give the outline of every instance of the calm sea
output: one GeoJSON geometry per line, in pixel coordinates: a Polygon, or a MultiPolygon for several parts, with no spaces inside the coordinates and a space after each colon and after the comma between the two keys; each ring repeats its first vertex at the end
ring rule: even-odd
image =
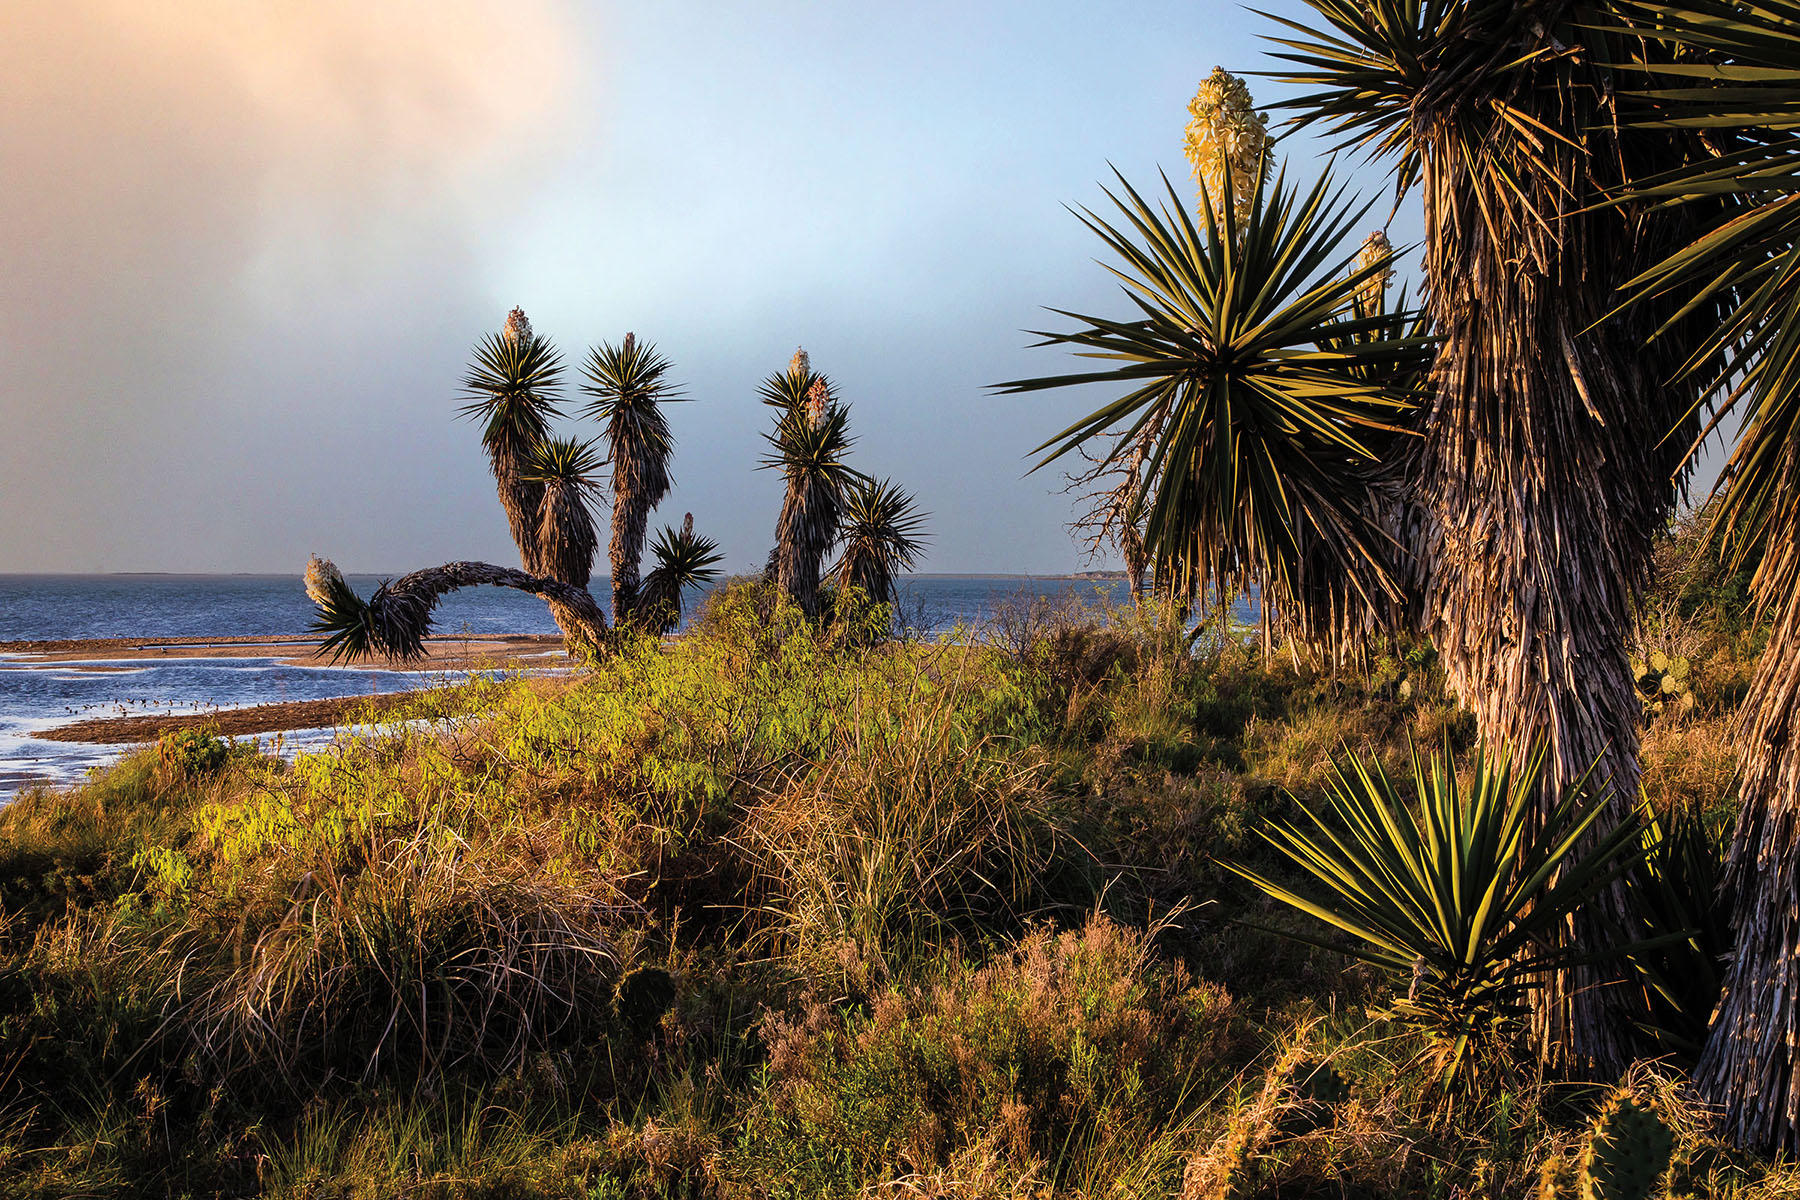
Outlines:
{"type": "MultiPolygon", "coordinates": [[[[400,690],[441,682],[445,676],[354,667],[292,666],[273,658],[235,657],[222,647],[219,657],[156,661],[124,660],[34,665],[0,652],[0,798],[33,781],[70,782],[123,753],[121,747],[55,742],[33,736],[57,725],[91,717],[200,712],[256,704],[400,690]]],[[[314,613],[298,577],[249,575],[0,575],[0,641],[124,638],[302,637],[314,613]]],[[[900,613],[909,626],[929,634],[985,621],[1009,598],[1032,597],[1126,600],[1125,584],[1120,580],[1053,579],[989,576],[918,576],[907,579],[900,588],[900,613]]],[[[554,634],[558,631],[540,600],[508,589],[481,587],[451,594],[437,608],[435,630],[444,634],[554,634]]],[[[285,735],[286,748],[315,743],[329,736],[329,732],[285,735]]],[[[374,576],[351,576],[350,583],[365,596],[381,581],[374,576]]]]}

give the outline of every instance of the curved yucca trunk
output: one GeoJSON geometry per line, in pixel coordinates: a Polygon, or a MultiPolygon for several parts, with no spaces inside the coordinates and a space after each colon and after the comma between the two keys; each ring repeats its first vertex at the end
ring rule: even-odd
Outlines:
{"type": "Polygon", "coordinates": [[[444,594],[466,587],[484,585],[508,587],[537,595],[566,614],[572,649],[599,647],[606,633],[606,617],[585,588],[510,568],[463,560],[417,571],[383,584],[365,604],[353,595],[334,566],[316,560],[308,567],[307,588],[322,614],[314,629],[332,634],[323,651],[352,659],[382,656],[404,662],[424,657],[423,641],[430,632],[432,611],[444,594]]]}
{"type": "MultiPolygon", "coordinates": [[[[1424,627],[1441,653],[1450,683],[1490,745],[1516,748],[1546,742],[1546,806],[1596,764],[1616,822],[1627,819],[1637,794],[1639,705],[1626,659],[1633,605],[1647,578],[1652,541],[1672,510],[1692,423],[1664,440],[1682,409],[1667,389],[1668,366],[1644,350],[1649,317],[1635,314],[1590,328],[1605,312],[1614,288],[1649,262],[1643,221],[1577,211],[1601,198],[1591,176],[1607,163],[1549,138],[1530,152],[1537,165],[1521,171],[1519,161],[1468,164],[1465,130],[1427,136],[1422,156],[1430,310],[1440,342],[1421,441],[1410,465],[1421,535],[1416,549],[1424,627]],[[1495,180],[1506,170],[1524,195],[1495,180]]],[[[1627,1058],[1603,978],[1590,966],[1559,973],[1540,997],[1533,1025],[1546,1061],[1576,1060],[1610,1073],[1627,1058]]],[[[1582,137],[1593,108],[1565,109],[1570,97],[1547,82],[1506,99],[1571,137],[1582,137]]],[[[1577,917],[1571,935],[1579,944],[1605,945],[1624,916],[1621,883],[1577,917]]],[[[1497,159],[1509,131],[1499,127],[1487,144],[1497,159]]]]}

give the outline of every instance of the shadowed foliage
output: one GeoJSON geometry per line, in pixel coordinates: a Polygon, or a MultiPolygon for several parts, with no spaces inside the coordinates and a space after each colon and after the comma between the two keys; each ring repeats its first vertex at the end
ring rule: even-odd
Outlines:
{"type": "MultiPolygon", "coordinates": [[[[1287,102],[1297,124],[1323,126],[1390,163],[1399,192],[1417,188],[1424,204],[1426,303],[1438,347],[1416,440],[1402,451],[1413,515],[1410,545],[1420,623],[1490,746],[1549,745],[1542,814],[1594,764],[1612,787],[1614,820],[1625,821],[1637,789],[1637,703],[1625,655],[1633,605],[1645,582],[1652,540],[1674,506],[1699,385],[1670,386],[1699,330],[1711,332],[1717,311],[1664,303],[1612,314],[1616,289],[1688,240],[1697,215],[1643,201],[1609,205],[1624,184],[1674,168],[1706,152],[1689,130],[1632,128],[1633,92],[1673,57],[1666,48],[1615,26],[1605,5],[1553,0],[1523,6],[1509,0],[1310,0],[1308,21],[1278,19],[1291,33],[1278,41],[1288,82],[1306,90],[1287,102]],[[1649,342],[1673,318],[1687,336],[1649,342]]],[[[1539,1044],[1546,1058],[1616,1069],[1627,1054],[1606,1007],[1623,993],[1583,968],[1565,976],[1537,1012],[1539,1044]]],[[[1597,946],[1624,915],[1618,886],[1577,919],[1576,938],[1597,946]]]]}
{"type": "Polygon", "coordinates": [[[1732,570],[1752,568],[1751,594],[1771,634],[1736,722],[1741,805],[1723,880],[1735,942],[1710,1036],[1694,1076],[1698,1092],[1723,1110],[1731,1137],[1747,1146],[1791,1151],[1800,1145],[1800,991],[1800,928],[1793,902],[1800,885],[1800,211],[1800,5],[1788,0],[1651,4],[1623,0],[1612,17],[1654,37],[1668,57],[1639,88],[1633,122],[1650,136],[1674,131],[1703,139],[1707,153],[1631,182],[1628,200],[1661,202],[1698,220],[1694,237],[1631,281],[1633,308],[1690,307],[1713,318],[1698,334],[1666,320],[1657,333],[1680,360],[1684,385],[1721,393],[1708,429],[1735,418],[1739,429],[1712,508],[1707,540],[1732,570]]]}

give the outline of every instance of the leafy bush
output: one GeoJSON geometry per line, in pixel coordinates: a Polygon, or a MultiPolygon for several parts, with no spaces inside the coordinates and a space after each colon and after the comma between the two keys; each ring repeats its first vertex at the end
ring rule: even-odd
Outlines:
{"type": "Polygon", "coordinates": [[[171,779],[197,779],[213,774],[225,765],[229,754],[228,744],[212,733],[198,728],[185,728],[163,734],[155,744],[160,769],[171,779]]]}

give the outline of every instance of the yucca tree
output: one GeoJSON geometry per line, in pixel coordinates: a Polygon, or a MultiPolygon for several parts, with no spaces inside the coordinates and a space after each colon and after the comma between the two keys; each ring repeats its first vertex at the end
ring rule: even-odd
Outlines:
{"type": "Polygon", "coordinates": [[[827,377],[813,372],[804,350],[797,351],[786,372],[771,376],[760,386],[759,395],[776,413],[776,427],[764,436],[772,448],[761,462],[762,468],[780,470],[787,484],[772,557],[777,585],[813,620],[819,616],[819,590],[823,561],[837,537],[847,488],[860,476],[844,460],[854,440],[848,433],[847,410],[836,400],[827,377]]]}
{"type": "Polygon", "coordinates": [[[551,421],[560,415],[561,359],[551,342],[535,334],[523,310],[513,308],[501,333],[487,336],[475,347],[473,361],[463,380],[467,402],[461,412],[481,423],[483,443],[500,502],[526,572],[541,573],[537,541],[543,486],[525,477],[525,468],[536,447],[551,435],[551,421]]]}
{"type": "Polygon", "coordinates": [[[657,635],[665,634],[679,625],[682,614],[682,598],[685,591],[707,585],[716,579],[723,556],[714,540],[694,535],[692,513],[687,513],[680,532],[666,526],[652,543],[651,550],[657,565],[644,579],[634,620],[643,631],[657,635]]]}
{"type": "Polygon", "coordinates": [[[1800,1150],[1800,921],[1794,902],[1800,891],[1800,4],[1792,0],[1690,0],[1680,4],[1618,3],[1616,20],[1650,32],[1670,53],[1637,98],[1649,109],[1635,119],[1650,132],[1690,131],[1704,139],[1706,153],[1664,174],[1637,179],[1629,197],[1677,205],[1703,222],[1696,238],[1634,280],[1633,304],[1688,304],[1713,318],[1699,338],[1671,323],[1659,336],[1685,355],[1684,377],[1722,395],[1712,422],[1737,418],[1739,432],[1720,482],[1708,539],[1735,569],[1754,562],[1752,596],[1772,629],[1735,723],[1740,767],[1740,813],[1730,844],[1723,886],[1736,943],[1694,1082],[1700,1094],[1721,1108],[1730,1133],[1740,1144],[1766,1150],[1800,1150]]]}
{"type": "Polygon", "coordinates": [[[1397,529],[1404,524],[1398,484],[1385,460],[1415,417],[1411,389],[1432,349],[1401,313],[1353,314],[1355,298],[1386,261],[1353,268],[1349,233],[1365,212],[1325,175],[1304,192],[1289,185],[1284,171],[1256,190],[1239,226],[1234,191],[1218,206],[1203,201],[1198,222],[1165,178],[1163,203],[1154,205],[1121,178],[1114,224],[1085,209],[1081,217],[1121,261],[1112,268],[1136,313],[1119,320],[1062,312],[1083,325],[1073,333],[1043,333],[1044,345],[1066,346],[1115,366],[1003,384],[1003,391],[1019,392],[1111,381],[1130,390],[1038,447],[1048,462],[1115,428],[1126,431],[1107,450],[1119,462],[1145,453],[1131,515],[1144,514],[1144,545],[1161,587],[1177,602],[1194,602],[1207,586],[1261,592],[1265,615],[1287,639],[1330,653],[1394,624],[1406,598],[1397,529]]]}
{"type": "MultiPolygon", "coordinates": [[[[1669,53],[1621,24],[1606,4],[1552,0],[1307,0],[1323,28],[1285,20],[1293,35],[1281,40],[1290,80],[1312,90],[1290,102],[1300,123],[1323,125],[1390,162],[1401,191],[1416,187],[1424,206],[1426,305],[1439,346],[1416,442],[1404,456],[1418,528],[1411,545],[1422,630],[1436,643],[1452,684],[1493,746],[1548,744],[1543,810],[1597,761],[1621,822],[1637,789],[1637,711],[1625,651],[1633,606],[1646,580],[1652,540],[1676,503],[1699,387],[1673,383],[1685,354],[1677,340],[1648,340],[1679,307],[1652,304],[1615,314],[1616,289],[1685,241],[1695,216],[1646,201],[1612,204],[1624,184],[1686,163],[1704,147],[1684,130],[1633,128],[1630,94],[1669,53]]],[[[1544,1055],[1614,1069],[1626,1053],[1601,979],[1584,968],[1561,975],[1536,1016],[1544,1055]]],[[[1620,887],[1578,918],[1574,936],[1596,946],[1624,915],[1620,887]]],[[[1695,309],[1681,319],[1692,334],[1711,314],[1695,309]]]]}
{"type": "Polygon", "coordinates": [[[605,344],[591,350],[584,364],[582,391],[592,398],[583,411],[603,424],[614,476],[610,558],[614,624],[631,625],[638,596],[642,558],[650,515],[672,488],[669,464],[675,442],[661,404],[683,399],[678,388],[666,378],[672,364],[650,343],[640,344],[629,332],[621,345],[605,344]]]}
{"type": "Polygon", "coordinates": [[[559,416],[561,364],[553,345],[534,333],[522,309],[514,308],[501,333],[484,338],[464,379],[466,403],[461,412],[481,422],[483,446],[524,570],[462,561],[413,573],[382,584],[367,603],[354,595],[330,561],[315,558],[307,570],[307,590],[320,612],[313,629],[327,636],[320,651],[341,659],[383,655],[405,661],[421,656],[437,600],[451,589],[486,584],[516,588],[544,598],[571,651],[588,657],[599,652],[608,636],[607,618],[587,590],[597,543],[592,507],[600,491],[598,471],[602,463],[592,443],[554,435],[550,421],[559,416]]]}
{"type": "Polygon", "coordinates": [[[919,511],[915,498],[889,480],[858,479],[852,481],[846,492],[840,537],[840,556],[832,571],[841,590],[857,589],[870,603],[892,605],[895,599],[894,576],[914,566],[925,547],[924,523],[928,514],[919,511]]]}

